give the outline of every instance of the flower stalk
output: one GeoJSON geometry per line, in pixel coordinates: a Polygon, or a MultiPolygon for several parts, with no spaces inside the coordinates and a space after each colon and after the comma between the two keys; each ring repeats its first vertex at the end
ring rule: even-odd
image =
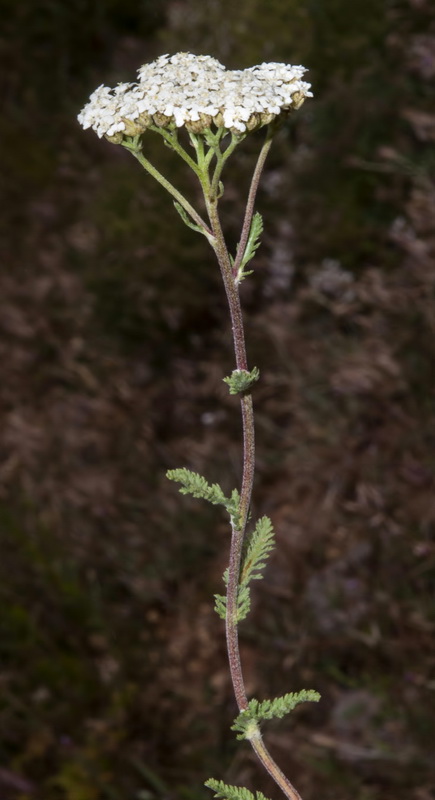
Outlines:
{"type": "MultiPolygon", "coordinates": [[[[230,314],[236,369],[225,380],[231,394],[239,394],[243,434],[243,466],[240,492],[235,488],[228,498],[218,484],[209,485],[203,477],[184,468],[169,471],[167,476],[181,484],[180,491],[223,506],[229,514],[232,532],[228,568],[224,575],[226,596],[215,595],[217,612],[225,622],[227,650],[232,683],[239,714],[233,726],[241,738],[248,740],[261,763],[289,800],[301,800],[299,794],[272,758],[262,739],[260,725],[262,721],[287,714],[300,702],[319,700],[317,692],[308,690],[261,702],[247,697],[240,656],[238,626],[250,610],[250,583],[261,576],[274,542],[272,523],[266,516],[258,520],[253,531],[248,532],[248,526],[255,467],[255,437],[252,387],[259,378],[259,370],[255,367],[249,372],[239,290],[240,282],[251,273],[244,268],[252,259],[260,243],[262,219],[254,210],[259,181],[276,130],[287,116],[311,95],[310,86],[301,79],[306,69],[282,64],[264,64],[241,71],[228,71],[212,57],[181,53],[174,56],[164,56],[140,68],[138,83],[120,84],[113,90],[100,85],[78,117],[84,128],[91,127],[100,135],[128,149],[141,165],[172,196],[176,208],[186,225],[206,236],[215,254],[221,273],[230,314]],[[250,132],[264,126],[267,132],[251,180],[239,243],[234,258],[229,252],[220,221],[219,205],[224,189],[221,179],[224,166],[234,151],[250,132]],[[150,162],[144,153],[146,130],[161,135],[166,145],[179,155],[199,181],[208,218],[208,223],[188,200],[150,162]],[[178,130],[185,127],[194,155],[181,144],[178,130]]],[[[206,783],[222,800],[245,800],[250,794],[247,790],[211,780],[206,783]]],[[[258,792],[256,800],[268,800],[258,792]]]]}

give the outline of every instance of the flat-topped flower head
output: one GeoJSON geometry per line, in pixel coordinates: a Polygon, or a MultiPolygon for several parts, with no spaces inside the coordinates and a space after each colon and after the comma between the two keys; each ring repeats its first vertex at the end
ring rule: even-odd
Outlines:
{"type": "Polygon", "coordinates": [[[113,89],[103,86],[98,87],[77,117],[83,128],[92,128],[100,137],[105,136],[115,142],[121,142],[124,136],[137,136],[153,125],[171,129],[183,127],[194,133],[201,133],[212,127],[227,129],[236,134],[242,134],[270,123],[276,118],[300,107],[306,97],[312,97],[309,84],[302,80],[306,68],[278,63],[265,63],[243,70],[228,70],[213,57],[179,53],[172,56],[164,55],[138,69],[138,82],[120,84],[113,89]]]}

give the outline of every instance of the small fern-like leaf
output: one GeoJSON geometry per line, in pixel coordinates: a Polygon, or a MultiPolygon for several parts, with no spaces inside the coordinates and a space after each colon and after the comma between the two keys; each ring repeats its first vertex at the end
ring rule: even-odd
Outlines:
{"type": "Polygon", "coordinates": [[[252,270],[247,272],[244,268],[254,256],[260,244],[260,237],[263,231],[263,221],[260,213],[256,212],[253,216],[247,243],[239,268],[236,280],[239,284],[248,275],[252,273],[252,270]]]}
{"type": "Polygon", "coordinates": [[[239,511],[240,505],[240,495],[237,489],[234,489],[226,502],[226,509],[230,515],[234,528],[238,531],[240,524],[240,515],[239,511]]]}
{"type": "Polygon", "coordinates": [[[316,691],[312,690],[301,690],[300,692],[294,693],[289,693],[283,696],[261,702],[255,699],[249,701],[247,709],[241,712],[235,720],[231,728],[238,733],[237,739],[242,739],[249,738],[249,733],[252,728],[252,721],[258,722],[275,718],[281,718],[288,714],[299,704],[303,702],[318,702],[320,698],[320,694],[316,691]]]}
{"type": "MultiPolygon", "coordinates": [[[[249,584],[251,580],[262,578],[261,570],[265,567],[267,557],[274,546],[274,532],[270,519],[266,516],[259,519],[250,537],[243,562],[239,582],[237,600],[237,622],[241,621],[248,615],[251,605],[249,584]]],[[[221,618],[225,619],[227,598],[220,595],[215,595],[216,601],[215,610],[221,618]]],[[[236,490],[233,491],[234,501],[238,509],[239,496],[236,490]]],[[[228,586],[228,569],[226,569],[223,576],[224,585],[228,586]]]]}
{"type": "Polygon", "coordinates": [[[170,470],[166,473],[167,478],[181,484],[179,491],[183,494],[190,494],[194,497],[204,499],[215,505],[223,505],[229,514],[236,528],[239,523],[239,509],[240,497],[237,490],[233,490],[229,499],[225,496],[221,488],[218,484],[209,484],[204,477],[185,468],[170,470]]]}
{"type": "Polygon", "coordinates": [[[248,585],[251,580],[257,580],[263,578],[262,571],[266,565],[266,561],[269,554],[273,549],[275,544],[274,532],[271,520],[266,515],[258,520],[256,526],[249,539],[245,556],[243,561],[240,578],[240,584],[244,586],[248,585]]]}
{"type": "MultiPolygon", "coordinates": [[[[248,614],[250,610],[250,595],[249,588],[245,586],[239,586],[237,601],[237,622],[245,618],[248,614]]],[[[227,600],[227,596],[215,594],[215,611],[221,618],[225,620],[226,616],[227,600]]],[[[228,569],[226,569],[223,576],[223,580],[226,587],[228,584],[228,569]]]]}
{"type": "Polygon", "coordinates": [[[215,601],[215,605],[214,609],[220,618],[224,620],[226,619],[226,596],[217,594],[214,595],[215,601]]]}
{"type": "Polygon", "coordinates": [[[216,505],[220,504],[226,506],[227,500],[220,486],[217,484],[210,485],[204,477],[185,468],[180,468],[167,471],[167,477],[172,480],[181,484],[180,493],[185,494],[190,494],[195,497],[205,499],[211,503],[216,505]]]}
{"type": "MultiPolygon", "coordinates": [[[[183,207],[177,201],[173,201],[176,209],[181,218],[185,224],[185,225],[193,230],[202,234],[206,234],[205,233],[204,229],[194,223],[189,217],[187,213],[183,207]]],[[[165,143],[170,147],[171,147],[169,143],[165,143]]]]}
{"type": "Polygon", "coordinates": [[[229,376],[222,379],[228,385],[230,394],[234,395],[248,391],[254,383],[258,381],[260,373],[258,368],[254,367],[251,371],[240,369],[233,370],[232,374],[229,376]]]}
{"type": "Polygon", "coordinates": [[[303,702],[318,702],[320,698],[320,694],[316,691],[312,690],[302,690],[295,693],[289,693],[271,700],[267,700],[260,702],[255,699],[251,700],[248,706],[249,711],[254,718],[258,720],[277,718],[281,718],[292,711],[298,705],[303,702]]]}
{"type": "Polygon", "coordinates": [[[223,800],[267,800],[264,794],[258,791],[254,794],[244,787],[228,785],[223,782],[212,779],[210,779],[205,782],[205,786],[211,789],[215,794],[215,798],[220,798],[223,800]]]}
{"type": "Polygon", "coordinates": [[[249,587],[245,586],[239,586],[237,600],[237,622],[238,622],[245,618],[248,614],[250,610],[251,605],[250,596],[250,592],[249,587]]]}

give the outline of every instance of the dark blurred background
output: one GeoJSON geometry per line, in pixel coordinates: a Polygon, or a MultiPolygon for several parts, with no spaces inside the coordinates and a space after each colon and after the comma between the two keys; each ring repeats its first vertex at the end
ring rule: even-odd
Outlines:
{"type": "MultiPolygon", "coordinates": [[[[3,107],[0,124],[3,176],[1,187],[0,385],[0,800],[198,800],[209,795],[201,783],[211,776],[280,796],[229,729],[235,710],[227,668],[222,624],[212,608],[228,553],[228,524],[216,508],[181,497],[165,477],[166,469],[185,465],[232,489],[240,480],[240,424],[238,404],[220,380],[234,368],[227,311],[216,265],[205,241],[182,225],[166,195],[124,150],[81,130],[75,118],[95,86],[133,79],[139,65],[163,53],[183,50],[213,55],[233,69],[269,60],[307,65],[315,94],[277,137],[257,201],[266,223],[254,275],[242,285],[250,361],[263,375],[255,391],[258,443],[254,514],[272,516],[279,544],[263,582],[256,585],[254,611],[242,626],[241,645],[249,692],[261,698],[305,687],[319,689],[323,700],[266,729],[271,751],[307,800],[429,800],[435,796],[433,744],[435,737],[435,520],[434,295],[435,273],[435,6],[430,0],[196,0],[0,0],[3,107]]],[[[237,242],[248,184],[262,134],[240,145],[227,170],[223,220],[230,242],[237,242]]],[[[152,133],[146,139],[149,157],[197,202],[199,193],[184,168],[152,133]]]]}

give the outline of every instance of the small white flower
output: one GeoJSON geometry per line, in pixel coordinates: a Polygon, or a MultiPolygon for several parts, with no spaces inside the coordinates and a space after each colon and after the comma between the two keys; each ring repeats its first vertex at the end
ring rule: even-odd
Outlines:
{"type": "Polygon", "coordinates": [[[306,71],[304,67],[275,63],[265,63],[243,70],[228,70],[215,59],[209,56],[198,56],[188,53],[178,53],[171,56],[166,54],[138,69],[138,83],[120,83],[113,89],[101,85],[91,95],[89,101],[77,117],[83,128],[92,127],[100,137],[104,135],[111,136],[124,130],[128,136],[131,130],[144,131],[152,122],[153,115],[159,115],[159,125],[174,125],[178,127],[191,122],[208,127],[210,118],[223,119],[223,126],[236,132],[243,133],[248,129],[270,122],[273,118],[300,106],[304,99],[312,96],[310,85],[301,79],[306,71]],[[297,94],[297,103],[292,99],[297,94]]]}

